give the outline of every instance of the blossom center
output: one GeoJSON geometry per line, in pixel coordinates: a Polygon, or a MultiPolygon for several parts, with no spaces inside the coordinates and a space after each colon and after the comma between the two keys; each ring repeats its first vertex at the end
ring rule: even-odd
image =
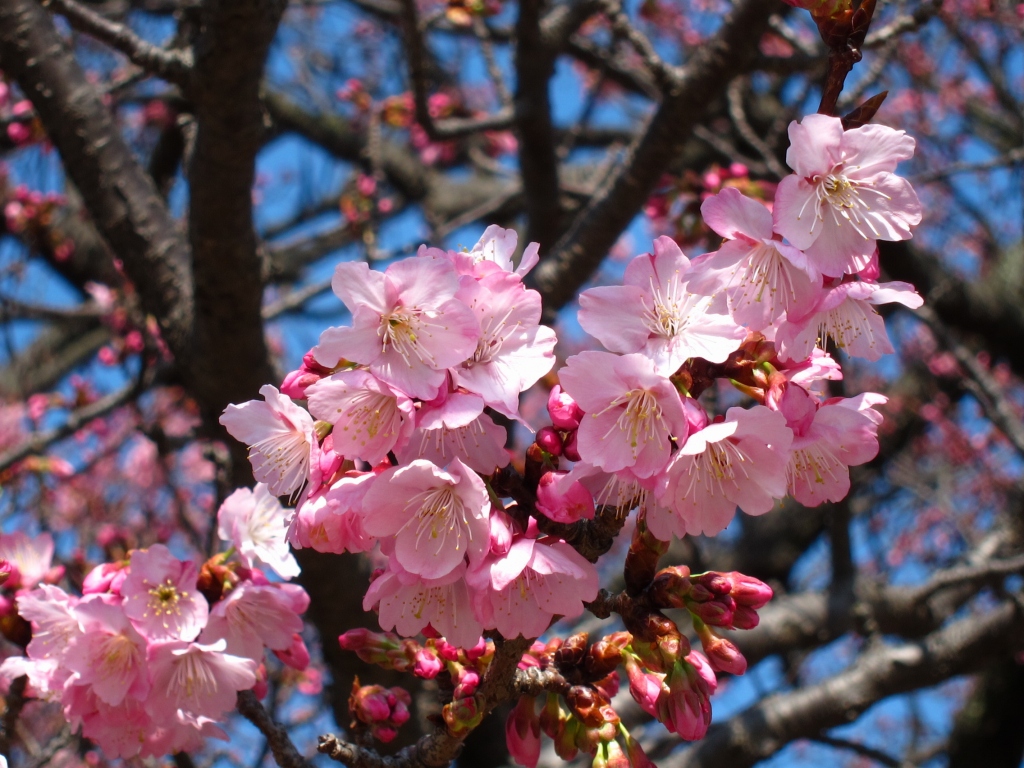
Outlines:
{"type": "Polygon", "coordinates": [[[688,323],[688,318],[684,308],[689,296],[681,287],[679,281],[675,279],[671,280],[665,290],[655,284],[651,277],[650,290],[651,306],[648,306],[646,296],[643,302],[644,311],[642,316],[644,324],[653,335],[671,338],[679,335],[688,323]]]}
{"type": "MultiPolygon", "coordinates": [[[[386,438],[394,435],[397,430],[398,413],[395,398],[366,390],[355,393],[350,399],[345,422],[340,426],[343,432],[353,431],[359,433],[365,433],[368,438],[373,439],[382,433],[386,438]]],[[[365,445],[365,440],[361,443],[365,445]]]]}
{"type": "Polygon", "coordinates": [[[843,165],[840,163],[833,167],[829,173],[816,175],[806,180],[813,185],[815,194],[807,198],[797,218],[801,218],[809,205],[814,201],[815,214],[811,222],[810,233],[814,233],[819,223],[824,224],[826,213],[830,214],[834,225],[838,227],[848,225],[864,239],[876,239],[882,236],[874,220],[878,215],[864,198],[863,194],[873,194],[886,200],[892,200],[889,196],[859,181],[851,179],[843,173],[843,165]]]}
{"type": "Polygon", "coordinates": [[[606,437],[613,433],[616,427],[626,435],[635,453],[641,442],[646,443],[659,440],[668,432],[661,407],[653,393],[645,389],[637,389],[628,391],[614,400],[602,413],[612,408],[625,406],[613,426],[605,436],[606,437]]]}
{"type": "Polygon", "coordinates": [[[181,611],[180,602],[188,599],[188,592],[178,590],[177,586],[168,578],[162,583],[148,590],[150,596],[147,613],[151,612],[157,618],[167,615],[180,615],[181,611]]]}
{"type": "Polygon", "coordinates": [[[434,357],[422,344],[422,336],[430,334],[430,327],[441,327],[434,323],[430,322],[422,310],[413,308],[401,308],[382,316],[378,332],[382,344],[381,351],[385,354],[389,348],[395,351],[410,367],[414,359],[431,367],[436,367],[434,357]]]}
{"type": "Polygon", "coordinates": [[[791,459],[787,469],[787,478],[790,491],[794,490],[798,480],[803,480],[809,487],[825,484],[827,478],[833,481],[840,479],[835,470],[843,464],[834,454],[828,445],[820,441],[815,444],[802,449],[793,450],[791,459]]]}
{"type": "Polygon", "coordinates": [[[450,485],[444,485],[418,494],[407,503],[405,509],[418,509],[414,516],[398,531],[400,533],[415,523],[417,549],[425,536],[431,539],[440,539],[440,549],[445,547],[449,535],[454,536],[454,549],[459,552],[462,548],[462,538],[464,532],[471,543],[472,535],[464,503],[450,485]]]}
{"type": "Polygon", "coordinates": [[[694,493],[698,487],[702,487],[706,495],[725,496],[726,485],[739,490],[739,478],[750,479],[746,467],[749,457],[735,444],[727,438],[718,442],[708,444],[704,452],[694,457],[687,470],[689,481],[684,496],[696,504],[698,500],[694,493]]]}

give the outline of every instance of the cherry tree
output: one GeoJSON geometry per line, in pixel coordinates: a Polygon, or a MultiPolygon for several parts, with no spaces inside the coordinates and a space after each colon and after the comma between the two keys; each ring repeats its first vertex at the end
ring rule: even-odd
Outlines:
{"type": "Polygon", "coordinates": [[[145,0],[0,0],[0,292],[5,337],[0,562],[1,689],[5,698],[0,751],[18,765],[172,761],[180,768],[220,763],[415,768],[460,765],[751,766],[774,756],[784,764],[1019,765],[1024,751],[1021,477],[1021,159],[1020,8],[988,2],[698,2],[691,0],[504,2],[145,0]]]}

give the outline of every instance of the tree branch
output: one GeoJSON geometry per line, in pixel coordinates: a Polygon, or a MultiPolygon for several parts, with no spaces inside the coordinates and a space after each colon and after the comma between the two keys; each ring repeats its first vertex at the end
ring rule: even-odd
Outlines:
{"type": "Polygon", "coordinates": [[[663,762],[663,768],[749,768],[798,738],[813,738],[823,730],[850,722],[876,702],[889,696],[937,684],[957,675],[973,671],[995,658],[1009,656],[1024,649],[1024,614],[1016,600],[1006,600],[985,615],[966,617],[916,643],[877,647],[861,656],[849,669],[816,685],[768,697],[725,723],[713,725],[704,740],[679,755],[663,762]]]}
{"type": "Polygon", "coordinates": [[[7,75],[14,78],[33,105],[62,159],[68,176],[77,188],[90,191],[83,201],[95,224],[137,288],[144,311],[156,317],[165,341],[179,362],[189,357],[192,322],[192,295],[188,264],[188,248],[181,232],[151,180],[121,136],[98,90],[89,82],[47,13],[35,0],[0,0],[0,64],[7,75]]]}
{"type": "Polygon", "coordinates": [[[251,689],[238,692],[237,699],[237,710],[257,727],[264,736],[277,764],[281,768],[310,768],[311,763],[304,758],[294,745],[285,729],[273,721],[251,689]]]}
{"type": "Polygon", "coordinates": [[[73,0],[45,0],[44,5],[63,15],[73,28],[90,35],[123,53],[130,61],[167,81],[186,86],[192,70],[191,56],[186,52],[166,49],[143,40],[126,24],[113,22],[73,0]]]}
{"type": "Polygon", "coordinates": [[[545,312],[548,319],[571,299],[599,265],[620,235],[639,211],[670,163],[678,154],[710,103],[723,92],[732,78],[746,71],[758,47],[753,43],[768,26],[768,19],[779,6],[763,0],[745,0],[738,4],[715,36],[700,47],[685,68],[685,73],[677,89],[667,94],[640,138],[628,151],[625,160],[575,219],[567,232],[544,261],[531,275],[544,298],[545,312]]]}

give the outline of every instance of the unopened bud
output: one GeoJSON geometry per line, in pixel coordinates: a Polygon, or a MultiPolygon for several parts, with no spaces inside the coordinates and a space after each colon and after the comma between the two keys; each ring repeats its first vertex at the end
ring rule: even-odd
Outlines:
{"type": "Polygon", "coordinates": [[[571,431],[567,436],[563,443],[563,455],[571,461],[577,462],[582,460],[577,448],[577,431],[571,431]]]}
{"type": "Polygon", "coordinates": [[[773,590],[765,583],[753,577],[734,572],[730,574],[732,583],[731,595],[738,605],[745,606],[756,610],[761,608],[769,602],[773,596],[773,590]]]}
{"type": "Polygon", "coordinates": [[[574,430],[578,428],[584,414],[573,398],[563,391],[559,385],[555,385],[550,393],[547,405],[549,415],[555,428],[561,430],[574,430]]]}
{"type": "Polygon", "coordinates": [[[687,607],[692,613],[707,625],[732,628],[736,605],[730,596],[726,595],[708,602],[691,604],[687,607]]]}
{"type": "Polygon", "coordinates": [[[563,672],[578,667],[583,661],[586,655],[588,638],[588,633],[582,632],[573,635],[566,639],[562,645],[554,654],[554,662],[563,672]]]}
{"type": "Polygon", "coordinates": [[[691,588],[691,583],[689,577],[689,568],[685,566],[678,566],[663,569],[656,574],[649,588],[649,593],[654,604],[662,608],[677,608],[684,607],[691,588]]]}
{"type": "Polygon", "coordinates": [[[629,632],[617,632],[603,638],[591,646],[584,661],[584,669],[590,678],[603,678],[617,668],[621,662],[622,650],[633,640],[629,632]]]}
{"type": "Polygon", "coordinates": [[[552,427],[544,427],[538,431],[535,440],[536,444],[548,453],[556,457],[562,455],[562,439],[556,430],[552,427]]]}
{"type": "Polygon", "coordinates": [[[759,623],[759,616],[756,610],[747,606],[741,605],[737,606],[732,618],[732,627],[741,630],[747,630],[755,628],[759,623]]]}

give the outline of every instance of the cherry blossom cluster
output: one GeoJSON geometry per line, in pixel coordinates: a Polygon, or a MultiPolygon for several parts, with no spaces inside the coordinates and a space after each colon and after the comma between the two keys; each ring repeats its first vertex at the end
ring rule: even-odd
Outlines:
{"type": "MultiPolygon", "coordinates": [[[[217,728],[239,691],[261,686],[265,650],[300,670],[309,660],[299,632],[307,598],[300,587],[267,579],[260,567],[287,581],[300,573],[289,547],[372,554],[379,562],[362,605],[377,612],[384,634],[353,629],[339,641],[367,661],[438,681],[449,697],[441,715],[450,735],[462,737],[486,715],[478,691],[496,654],[494,638],[539,638],[559,618],[618,613],[625,628],[591,643],[586,634],[536,641],[518,664],[524,682],[542,693],[520,698],[505,729],[512,754],[522,765],[535,766],[543,732],[563,759],[590,753],[596,765],[650,764],[611,706],[623,670],[640,707],[686,740],[705,735],[719,674],[744,674],[747,660],[721,630],[751,629],[772,593],[768,585],[739,573],[691,574],[685,566],[658,567],[672,537],[718,534],[741,511],[762,515],[787,495],[808,506],[842,499],[849,491],[849,469],[875,457],[882,396],[826,397],[822,385],[843,378],[833,350],[873,360],[893,350],[877,305],[922,303],[911,285],[879,282],[877,241],[908,239],[922,212],[914,190],[893,171],[915,146],[903,132],[872,124],[845,131],[837,118],[814,115],[790,126],[789,175],[768,205],[728,186],[701,204],[702,220],[723,239],[719,250],[690,258],[667,236],[627,265],[623,285],[590,288],[580,296],[579,325],[603,346],[568,357],[547,397],[551,425],[540,428],[521,461],[511,462],[506,425],[520,421],[519,398],[554,368],[556,333],[541,323],[541,296],[523,281],[540,259],[537,244],[528,245],[516,264],[517,234],[492,225],[468,252],[427,248],[378,272],[358,261],[337,265],[332,287],[351,315],[350,325],[329,328],[279,387],[265,385],[259,399],[226,408],[220,423],[247,446],[257,486],[232,493],[218,511],[218,534],[230,547],[198,567],[157,544],[92,570],[77,596],[56,587],[62,574],[49,571],[52,549],[28,557],[0,539],[6,570],[4,633],[26,645],[27,657],[6,660],[2,679],[28,674],[34,695],[60,701],[68,720],[114,756],[186,750],[217,728]],[[596,564],[635,509],[621,594],[600,591],[596,564]],[[699,399],[716,381],[730,382],[749,402],[715,415],[699,399]],[[682,630],[666,611],[690,621],[682,630]]],[[[403,691],[355,684],[350,701],[354,729],[388,741],[409,716],[403,691]]]]}
{"type": "Polygon", "coordinates": [[[6,638],[25,646],[26,656],[9,656],[0,667],[0,679],[5,689],[16,677],[28,676],[28,696],[60,703],[68,723],[102,748],[108,757],[156,756],[200,749],[207,737],[228,738],[216,723],[235,707],[237,692],[252,689],[264,696],[267,676],[263,653],[270,649],[283,664],[302,670],[310,660],[301,633],[308,596],[299,585],[271,581],[252,564],[259,559],[288,576],[299,572],[287,551],[285,511],[277,500],[242,489],[227,500],[219,516],[220,535],[233,546],[202,564],[176,558],[162,543],[128,552],[125,560],[101,564],[86,575],[77,596],[55,585],[63,574],[49,568],[54,542],[46,535],[33,542],[21,534],[0,537],[0,554],[7,559],[5,592],[14,589],[13,600],[5,596],[3,627],[6,638]],[[277,529],[284,556],[268,545],[277,529]]]}

